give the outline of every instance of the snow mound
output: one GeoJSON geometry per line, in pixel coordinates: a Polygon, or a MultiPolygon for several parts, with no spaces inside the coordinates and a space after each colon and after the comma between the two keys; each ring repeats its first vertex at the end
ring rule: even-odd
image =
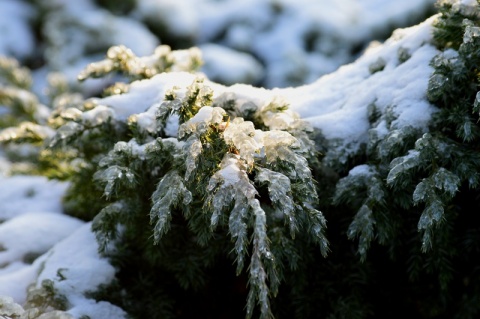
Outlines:
{"type": "Polygon", "coordinates": [[[14,298],[16,302],[24,302],[26,298],[27,286],[34,281],[38,267],[28,264],[33,260],[46,252],[57,243],[67,237],[74,231],[84,223],[76,219],[62,214],[54,213],[39,213],[25,213],[0,225],[0,295],[6,294],[14,298]]]}
{"type": "Polygon", "coordinates": [[[38,176],[13,176],[11,177],[0,177],[0,220],[7,220],[22,214],[29,212],[43,212],[62,213],[61,197],[68,186],[68,183],[48,180],[47,178],[38,176]]]}
{"type": "Polygon", "coordinates": [[[48,279],[52,280],[59,294],[66,296],[70,306],[67,312],[71,314],[76,318],[84,316],[88,316],[92,319],[117,318],[124,318],[126,314],[123,310],[107,302],[98,302],[85,296],[86,293],[94,291],[102,284],[107,284],[111,282],[115,275],[115,270],[113,266],[109,264],[108,260],[100,256],[98,252],[98,245],[95,236],[91,230],[91,223],[86,223],[64,240],[55,245],[43,258],[43,268],[40,273],[37,280],[37,287],[43,280],[48,279]]]}

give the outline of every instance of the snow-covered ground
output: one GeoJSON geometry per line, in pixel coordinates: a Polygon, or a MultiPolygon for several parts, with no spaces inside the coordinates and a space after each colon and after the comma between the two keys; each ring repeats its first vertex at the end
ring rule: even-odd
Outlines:
{"type": "MultiPolygon", "coordinates": [[[[47,0],[43,4],[65,3],[64,11],[51,21],[51,35],[55,41],[46,51],[52,61],[44,67],[76,75],[78,68],[99,55],[88,55],[91,38],[87,30],[100,30],[101,46],[125,43],[140,55],[150,54],[159,42],[141,22],[158,15],[175,35],[193,38],[204,51],[206,64],[203,71],[213,79],[230,84],[241,82],[255,83],[263,78],[268,85],[282,87],[297,83],[310,83],[303,86],[268,90],[243,84],[228,86],[208,82],[217,96],[229,92],[260,105],[280,96],[289,103],[291,109],[323,132],[328,142],[341,141],[346,154],[355,153],[362,143],[366,143],[372,131],[381,136],[393,128],[408,125],[424,129],[435,108],[427,102],[425,95],[429,77],[432,71],[429,62],[438,51],[430,44],[432,19],[413,27],[396,31],[385,44],[372,45],[356,62],[341,67],[335,72],[317,79],[321,75],[335,70],[350,59],[352,48],[375,37],[391,26],[406,25],[415,14],[421,14],[434,2],[430,0],[363,0],[324,1],[310,0],[245,1],[237,0],[139,1],[139,6],[127,17],[116,17],[88,1],[47,0]],[[391,123],[381,120],[373,126],[368,120],[368,105],[374,105],[380,113],[393,112],[395,120],[391,123]],[[58,27],[67,25],[77,41],[69,38],[58,27]]],[[[68,312],[76,318],[87,315],[92,319],[125,317],[122,309],[105,302],[97,302],[84,296],[85,292],[94,290],[101,284],[110,282],[116,273],[113,267],[97,253],[97,244],[89,224],[63,214],[61,200],[68,184],[31,176],[8,176],[8,161],[0,159],[0,295],[11,296],[17,304],[25,303],[27,288],[32,283],[39,286],[44,279],[53,280],[59,293],[67,297],[69,307],[68,312]]],[[[35,43],[29,22],[36,14],[31,5],[19,0],[1,0],[0,5],[0,54],[14,56],[22,60],[34,55],[35,43]]],[[[103,99],[103,103],[112,107],[120,118],[143,112],[162,100],[165,91],[173,86],[188,87],[196,75],[185,73],[169,73],[132,84],[129,93],[103,99]]],[[[45,69],[39,69],[37,74],[44,74],[45,69]]],[[[169,132],[176,133],[174,126],[169,132]]]]}
{"type": "MultiPolygon", "coordinates": [[[[92,318],[123,318],[124,311],[106,302],[97,302],[84,296],[86,292],[93,290],[101,284],[109,283],[114,277],[115,271],[106,259],[99,256],[95,237],[90,228],[90,224],[63,214],[61,200],[68,184],[49,180],[36,176],[2,176],[0,182],[0,295],[9,296],[18,304],[26,303],[27,289],[32,283],[40,287],[44,279],[54,280],[59,293],[68,295],[69,311],[76,319],[86,314],[92,318]]],[[[2,305],[0,301],[0,317],[2,317],[2,305]]]]}

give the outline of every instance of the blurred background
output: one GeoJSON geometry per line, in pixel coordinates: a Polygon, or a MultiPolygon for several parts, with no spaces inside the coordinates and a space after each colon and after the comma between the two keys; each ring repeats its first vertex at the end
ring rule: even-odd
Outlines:
{"type": "Polygon", "coordinates": [[[197,46],[202,50],[204,64],[201,70],[212,80],[224,84],[245,83],[268,88],[296,86],[313,82],[322,75],[335,71],[339,66],[354,61],[373,40],[381,42],[388,38],[396,28],[415,25],[434,13],[434,0],[212,0],[0,0],[0,55],[14,57],[34,71],[34,92],[41,95],[48,73],[54,71],[65,73],[71,84],[84,93],[97,84],[88,81],[80,87],[75,80],[78,73],[90,62],[101,60],[110,46],[124,44],[139,56],[150,55],[159,44],[169,45],[173,49],[182,49],[197,46]]]}

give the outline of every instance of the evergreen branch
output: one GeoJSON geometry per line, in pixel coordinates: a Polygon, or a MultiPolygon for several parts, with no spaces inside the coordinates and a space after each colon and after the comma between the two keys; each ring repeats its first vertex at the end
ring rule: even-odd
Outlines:
{"type": "Polygon", "coordinates": [[[35,145],[40,145],[46,140],[52,137],[56,133],[48,127],[42,126],[29,122],[21,122],[18,126],[5,129],[0,131],[0,143],[27,143],[35,145]]]}
{"type": "Polygon", "coordinates": [[[356,214],[353,220],[348,229],[347,235],[349,239],[353,239],[358,236],[359,237],[358,252],[360,255],[361,260],[363,263],[366,259],[367,250],[370,246],[371,241],[374,239],[375,235],[374,230],[375,220],[372,215],[372,210],[368,206],[364,204],[356,214]]]}
{"type": "Polygon", "coordinates": [[[157,47],[153,55],[145,57],[138,57],[129,49],[122,45],[110,47],[107,53],[106,59],[89,64],[78,76],[78,80],[83,81],[89,78],[98,78],[103,77],[112,72],[119,72],[128,76],[134,80],[150,78],[159,73],[170,71],[187,71],[191,72],[200,67],[202,63],[200,51],[196,48],[180,51],[171,51],[170,46],[162,45],[157,47]]]}
{"type": "Polygon", "coordinates": [[[8,57],[4,56],[0,56],[0,84],[12,86],[21,89],[29,90],[31,86],[32,82],[32,78],[31,73],[27,68],[20,66],[19,62],[15,59],[8,57]]]}
{"type": "MultiPolygon", "coordinates": [[[[253,244],[253,248],[250,266],[249,267],[249,281],[250,289],[247,304],[247,312],[246,317],[251,319],[253,312],[254,304],[254,300],[257,299],[260,306],[260,318],[272,318],[273,316],[270,305],[269,298],[269,292],[270,290],[267,284],[267,278],[273,283],[276,283],[275,277],[267,276],[267,272],[261,259],[273,260],[273,256],[269,248],[268,238],[266,232],[266,219],[265,212],[261,209],[259,201],[255,199],[249,203],[249,204],[255,217],[254,225],[253,244]],[[255,298],[250,297],[255,294],[255,298]]],[[[268,274],[275,276],[275,271],[272,271],[268,274]]]]}
{"type": "Polygon", "coordinates": [[[154,242],[158,243],[162,237],[168,230],[170,226],[171,216],[172,209],[179,208],[181,204],[187,206],[192,200],[192,195],[183,183],[182,179],[177,171],[173,170],[164,175],[158,184],[156,189],[152,196],[152,201],[153,205],[150,212],[150,217],[151,223],[155,222],[154,231],[154,242]]]}
{"type": "Polygon", "coordinates": [[[118,233],[118,227],[119,223],[122,219],[122,215],[129,210],[129,205],[124,201],[117,201],[103,208],[95,217],[92,222],[92,229],[95,233],[97,241],[99,244],[99,252],[105,253],[111,241],[117,239],[118,233]]]}
{"type": "Polygon", "coordinates": [[[255,180],[260,183],[264,183],[268,184],[269,196],[276,210],[277,214],[285,218],[287,224],[289,225],[291,238],[295,238],[295,235],[298,230],[298,227],[295,215],[294,216],[295,208],[291,194],[292,190],[291,190],[289,178],[283,174],[264,168],[259,168],[255,180]]]}

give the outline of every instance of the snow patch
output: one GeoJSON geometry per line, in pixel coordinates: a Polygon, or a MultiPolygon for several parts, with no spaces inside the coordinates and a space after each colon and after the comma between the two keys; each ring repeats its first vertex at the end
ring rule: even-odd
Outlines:
{"type": "Polygon", "coordinates": [[[41,212],[62,213],[62,208],[61,199],[69,183],[48,180],[47,178],[38,176],[13,176],[11,177],[0,177],[0,220],[7,220],[28,212],[41,212]]]}
{"type": "Polygon", "coordinates": [[[209,43],[198,46],[202,53],[204,64],[201,69],[211,81],[219,82],[228,85],[232,85],[238,83],[248,83],[253,84],[257,83],[262,79],[264,71],[263,67],[252,55],[234,50],[224,46],[209,43]]]}
{"type": "Polygon", "coordinates": [[[2,248],[0,252],[0,266],[6,264],[22,259],[28,254],[43,254],[55,244],[72,233],[76,229],[84,223],[79,220],[63,214],[44,212],[46,213],[27,213],[0,224],[0,247],[2,248]]]}
{"type": "Polygon", "coordinates": [[[115,275],[115,270],[106,258],[101,257],[98,252],[98,245],[95,236],[91,230],[91,223],[87,223],[82,226],[67,238],[56,245],[46,254],[43,264],[43,268],[38,277],[37,286],[45,279],[49,279],[54,281],[54,285],[59,293],[66,296],[70,305],[68,312],[78,318],[84,315],[88,315],[92,319],[117,318],[125,318],[126,314],[123,310],[107,302],[99,302],[85,297],[85,293],[96,290],[101,284],[107,284],[111,282],[115,275]]]}

